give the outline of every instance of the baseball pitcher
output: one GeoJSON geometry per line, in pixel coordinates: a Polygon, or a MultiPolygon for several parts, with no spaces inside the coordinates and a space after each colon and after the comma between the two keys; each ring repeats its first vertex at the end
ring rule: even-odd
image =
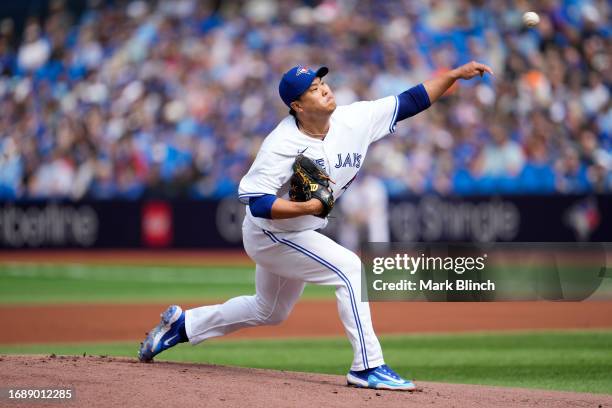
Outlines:
{"type": "Polygon", "coordinates": [[[303,66],[293,67],[283,75],[279,87],[280,96],[290,112],[265,139],[255,160],[239,187],[239,199],[248,206],[243,226],[244,249],[256,264],[256,295],[235,297],[222,304],[201,307],[184,311],[174,304],[162,313],[160,323],[148,334],[139,351],[139,360],[149,362],[160,352],[179,343],[188,341],[195,345],[209,338],[223,335],[247,327],[278,324],[287,318],[307,283],[335,286],[339,314],[355,354],[347,378],[349,386],[412,391],[416,388],[414,383],[401,377],[385,364],[381,347],[372,326],[369,304],[361,301],[361,261],[357,255],[316,231],[327,226],[327,217],[336,201],[350,184],[363,164],[370,144],[395,131],[396,123],[427,109],[458,79],[469,79],[485,73],[493,74],[489,66],[474,61],[417,85],[396,96],[390,96],[374,101],[363,101],[344,106],[337,106],[331,89],[323,79],[328,72],[327,66],[315,71],[303,66]]]}

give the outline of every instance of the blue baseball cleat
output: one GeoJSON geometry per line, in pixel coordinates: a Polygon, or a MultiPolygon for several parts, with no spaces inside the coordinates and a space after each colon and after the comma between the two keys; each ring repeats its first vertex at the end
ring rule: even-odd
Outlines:
{"type": "Polygon", "coordinates": [[[348,385],[363,388],[384,389],[391,390],[414,391],[417,389],[416,385],[410,381],[403,379],[389,367],[385,364],[371,369],[360,371],[349,371],[347,378],[348,385]]]}
{"type": "Polygon", "coordinates": [[[181,332],[181,328],[184,334],[185,315],[180,306],[174,305],[170,305],[161,315],[161,320],[159,324],[148,333],[144,341],[141,345],[138,353],[138,357],[141,362],[151,362],[156,355],[165,350],[181,342],[187,341],[186,337],[181,332]]]}

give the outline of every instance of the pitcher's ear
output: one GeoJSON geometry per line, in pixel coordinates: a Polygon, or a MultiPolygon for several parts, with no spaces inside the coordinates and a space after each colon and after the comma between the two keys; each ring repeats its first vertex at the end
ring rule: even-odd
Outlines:
{"type": "Polygon", "coordinates": [[[298,101],[294,101],[290,104],[290,108],[294,110],[297,114],[297,112],[302,112],[302,110],[303,110],[300,102],[298,101]]]}

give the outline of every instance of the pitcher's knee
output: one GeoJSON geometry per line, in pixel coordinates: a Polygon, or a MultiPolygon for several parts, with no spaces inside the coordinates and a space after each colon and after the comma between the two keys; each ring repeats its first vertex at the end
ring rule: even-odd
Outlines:
{"type": "Polygon", "coordinates": [[[360,281],[361,277],[361,273],[362,265],[361,260],[356,254],[352,253],[342,262],[340,269],[343,274],[352,282],[360,281]]]}
{"type": "Polygon", "coordinates": [[[282,323],[285,319],[281,317],[271,316],[263,322],[266,325],[278,325],[282,323]]]}
{"type": "Polygon", "coordinates": [[[277,325],[281,323],[286,320],[291,310],[286,310],[282,309],[277,307],[273,309],[265,308],[258,308],[257,318],[262,325],[277,325]]]}
{"type": "Polygon", "coordinates": [[[289,315],[289,311],[281,310],[274,310],[272,313],[267,316],[264,322],[264,324],[269,325],[277,325],[281,323],[286,320],[289,315]]]}

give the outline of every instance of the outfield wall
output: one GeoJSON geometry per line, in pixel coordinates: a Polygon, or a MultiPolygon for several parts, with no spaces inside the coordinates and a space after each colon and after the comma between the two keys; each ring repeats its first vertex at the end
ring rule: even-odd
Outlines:
{"type": "MultiPolygon", "coordinates": [[[[218,201],[25,201],[0,203],[0,249],[53,248],[197,248],[216,249],[241,247],[241,223],[246,209],[238,200],[230,198],[218,201]]],[[[593,196],[526,196],[451,198],[442,198],[433,196],[413,197],[392,200],[389,204],[389,223],[392,241],[427,242],[568,242],[580,241],[612,242],[612,195],[593,196]]],[[[336,208],[325,233],[335,237],[338,224],[345,221],[342,213],[336,208]]]]}

